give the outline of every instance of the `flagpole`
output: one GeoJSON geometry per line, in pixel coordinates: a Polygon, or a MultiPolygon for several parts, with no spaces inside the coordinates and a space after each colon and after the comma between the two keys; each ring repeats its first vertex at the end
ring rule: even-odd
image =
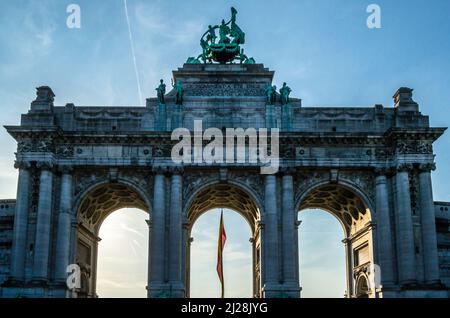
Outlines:
{"type": "Polygon", "coordinates": [[[223,251],[226,239],[226,234],[223,221],[223,210],[222,208],[221,212],[219,228],[218,243],[218,250],[217,267],[216,267],[220,282],[221,282],[221,298],[224,298],[224,281],[223,260],[223,251]]]}

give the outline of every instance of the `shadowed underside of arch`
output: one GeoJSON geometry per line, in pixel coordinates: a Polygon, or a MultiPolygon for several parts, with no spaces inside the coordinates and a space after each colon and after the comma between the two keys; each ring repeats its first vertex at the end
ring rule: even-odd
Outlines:
{"type": "Polygon", "coordinates": [[[128,186],[118,183],[108,183],[96,187],[88,193],[81,203],[79,211],[79,217],[83,218],[90,226],[98,228],[106,217],[111,213],[119,209],[126,208],[137,208],[148,212],[149,208],[140,194],[128,186]]]}
{"type": "Polygon", "coordinates": [[[256,223],[259,218],[259,210],[253,198],[251,198],[249,194],[237,187],[229,184],[216,184],[203,190],[198,193],[190,207],[188,215],[189,220],[192,225],[199,216],[209,210],[216,208],[229,208],[241,214],[247,221],[254,231],[256,223]]]}
{"type": "Polygon", "coordinates": [[[332,212],[337,217],[342,221],[342,223],[347,229],[351,227],[353,223],[363,218],[368,212],[368,208],[358,195],[342,186],[336,185],[325,185],[314,189],[306,195],[300,206],[300,210],[311,208],[317,208],[332,212]]]}

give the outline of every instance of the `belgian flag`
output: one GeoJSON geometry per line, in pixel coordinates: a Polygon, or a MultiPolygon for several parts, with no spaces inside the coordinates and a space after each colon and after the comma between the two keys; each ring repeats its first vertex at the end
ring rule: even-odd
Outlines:
{"type": "Polygon", "coordinates": [[[226,239],[226,234],[223,221],[223,211],[222,209],[221,213],[219,229],[218,246],[217,270],[217,271],[221,285],[221,298],[224,298],[224,283],[223,262],[223,250],[225,245],[226,239]]]}

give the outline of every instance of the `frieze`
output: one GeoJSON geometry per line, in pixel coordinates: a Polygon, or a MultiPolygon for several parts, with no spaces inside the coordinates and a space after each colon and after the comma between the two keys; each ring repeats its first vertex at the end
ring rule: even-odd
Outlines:
{"type": "Polygon", "coordinates": [[[393,157],[394,153],[394,150],[391,148],[376,148],[375,151],[375,156],[376,160],[387,160],[393,157]]]}
{"type": "Polygon", "coordinates": [[[56,154],[61,158],[69,158],[74,156],[74,147],[71,145],[63,145],[65,146],[61,146],[57,147],[56,154]]]}
{"type": "Polygon", "coordinates": [[[432,154],[433,150],[432,151],[432,146],[430,142],[425,140],[399,140],[401,141],[397,141],[397,153],[402,154],[432,154]]]}
{"type": "Polygon", "coordinates": [[[54,150],[54,146],[52,140],[40,140],[37,139],[33,140],[22,140],[18,142],[18,144],[17,149],[18,153],[34,152],[51,152],[54,150]]]}
{"type": "Polygon", "coordinates": [[[185,96],[225,96],[229,97],[244,96],[264,96],[265,87],[265,83],[198,83],[192,84],[188,83],[184,85],[185,87],[185,96]]]}

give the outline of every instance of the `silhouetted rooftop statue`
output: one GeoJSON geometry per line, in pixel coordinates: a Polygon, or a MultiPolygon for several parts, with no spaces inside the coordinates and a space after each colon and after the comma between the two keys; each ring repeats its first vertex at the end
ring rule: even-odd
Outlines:
{"type": "Polygon", "coordinates": [[[202,53],[197,58],[193,57],[189,57],[186,63],[189,64],[212,63],[213,61],[222,64],[231,63],[235,60],[237,60],[242,64],[255,64],[255,60],[251,57],[249,58],[243,54],[243,50],[241,50],[240,45],[245,43],[245,34],[236,23],[237,10],[232,7],[231,10],[231,18],[229,22],[225,23],[223,19],[220,25],[208,26],[208,30],[203,34],[200,40],[200,45],[202,49],[202,53]],[[219,36],[217,36],[216,31],[218,29],[219,36]]]}

